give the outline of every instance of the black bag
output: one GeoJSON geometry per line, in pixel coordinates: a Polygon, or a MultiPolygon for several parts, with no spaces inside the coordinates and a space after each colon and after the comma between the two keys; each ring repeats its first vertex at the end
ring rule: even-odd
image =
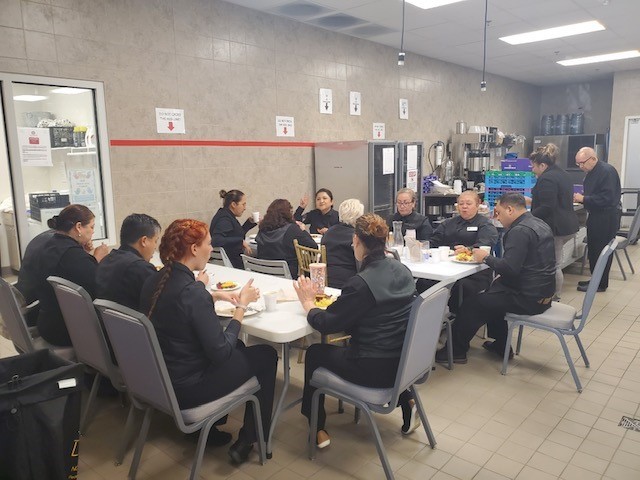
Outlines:
{"type": "Polygon", "coordinates": [[[31,353],[0,359],[0,480],[71,480],[77,478],[79,428],[83,366],[63,359],[47,350],[40,350],[31,353]]]}

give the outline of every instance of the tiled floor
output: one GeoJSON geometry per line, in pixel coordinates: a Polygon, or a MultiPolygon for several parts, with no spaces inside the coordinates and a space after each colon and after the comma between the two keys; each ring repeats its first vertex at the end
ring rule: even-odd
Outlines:
{"type": "MultiPolygon", "coordinates": [[[[583,480],[593,479],[640,480],[640,433],[617,426],[622,416],[640,417],[640,321],[640,272],[623,283],[618,268],[614,265],[609,291],[597,295],[589,322],[581,336],[591,363],[589,370],[578,360],[576,368],[585,388],[581,395],[577,392],[556,337],[540,331],[525,330],[522,354],[511,362],[508,375],[500,375],[500,361],[481,349],[481,339],[474,340],[469,363],[449,371],[439,367],[420,391],[439,445],[434,451],[428,447],[424,430],[404,438],[400,433],[400,415],[379,416],[377,420],[397,479],[544,480],[548,479],[583,480]]],[[[248,463],[238,468],[229,465],[225,448],[211,448],[206,451],[201,475],[203,479],[292,479],[337,480],[349,478],[372,480],[385,478],[366,424],[353,424],[352,409],[341,415],[337,414],[335,404],[330,401],[328,423],[332,445],[318,453],[316,461],[309,461],[305,454],[306,422],[297,409],[286,412],[277,428],[273,458],[261,467],[254,454],[248,463]]],[[[126,479],[131,452],[122,466],[115,467],[113,461],[116,445],[124,423],[125,411],[117,402],[102,400],[101,409],[81,443],[79,476],[81,480],[126,479]]],[[[138,477],[146,479],[187,479],[196,442],[185,438],[166,417],[158,414],[154,419],[138,477]]],[[[576,282],[584,277],[567,274],[562,300],[579,307],[583,296],[575,291],[576,282]]],[[[300,394],[302,367],[294,364],[292,398],[300,394]]],[[[236,433],[240,414],[239,410],[223,429],[236,433]]],[[[12,346],[0,337],[0,356],[12,354],[12,346]]],[[[640,247],[630,247],[630,255],[640,269],[640,247]]],[[[570,348],[575,357],[577,349],[571,340],[570,348]]]]}

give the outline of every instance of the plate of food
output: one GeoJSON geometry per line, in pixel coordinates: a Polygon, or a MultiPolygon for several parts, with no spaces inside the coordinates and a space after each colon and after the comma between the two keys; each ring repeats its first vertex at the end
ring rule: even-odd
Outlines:
{"type": "MultiPolygon", "coordinates": [[[[218,316],[221,317],[231,318],[234,315],[236,308],[234,305],[229,302],[223,301],[216,301],[214,305],[215,311],[218,316]]],[[[248,305],[248,307],[244,314],[244,317],[254,315],[261,312],[264,309],[261,305],[254,303],[248,305]]]]}
{"type": "Polygon", "coordinates": [[[336,300],[336,298],[329,295],[323,294],[319,294],[315,296],[314,302],[315,308],[325,309],[330,305],[336,300]]]}
{"type": "Polygon", "coordinates": [[[456,254],[454,258],[450,261],[457,263],[470,264],[479,264],[483,262],[474,261],[473,254],[470,252],[461,252],[457,254],[456,254]]]}
{"type": "Polygon", "coordinates": [[[233,291],[238,289],[242,287],[236,282],[234,281],[222,281],[211,285],[211,290],[216,291],[233,291]]]}

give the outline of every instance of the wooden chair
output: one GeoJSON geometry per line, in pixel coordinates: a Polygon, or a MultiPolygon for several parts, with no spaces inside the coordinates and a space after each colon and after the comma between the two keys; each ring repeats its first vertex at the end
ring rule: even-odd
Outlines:
{"type": "Polygon", "coordinates": [[[298,262],[298,276],[309,276],[310,272],[309,264],[318,262],[318,257],[321,262],[326,264],[327,260],[325,245],[321,245],[319,249],[310,248],[300,245],[296,239],[293,240],[294,245],[298,262]]]}

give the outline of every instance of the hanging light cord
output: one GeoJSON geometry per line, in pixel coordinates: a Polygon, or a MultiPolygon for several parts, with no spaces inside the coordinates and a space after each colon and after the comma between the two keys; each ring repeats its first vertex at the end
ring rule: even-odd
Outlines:
{"type": "Polygon", "coordinates": [[[402,20],[401,39],[400,52],[404,52],[403,46],[405,29],[405,10],[406,0],[403,0],[402,13],[402,20]]]}
{"type": "Polygon", "coordinates": [[[486,70],[486,62],[487,40],[487,32],[488,10],[488,0],[485,0],[484,28],[483,51],[483,64],[482,79],[481,88],[486,88],[485,74],[486,70]]]}

